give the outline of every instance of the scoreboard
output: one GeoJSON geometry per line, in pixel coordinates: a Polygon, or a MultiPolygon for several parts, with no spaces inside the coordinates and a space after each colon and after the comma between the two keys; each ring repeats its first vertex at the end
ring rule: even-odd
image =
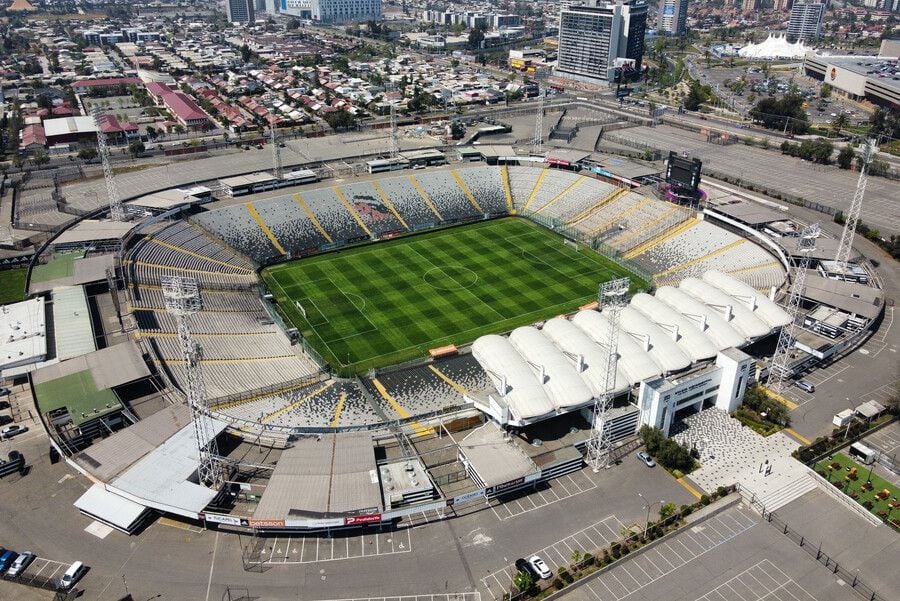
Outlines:
{"type": "Polygon", "coordinates": [[[702,165],[702,161],[696,158],[690,159],[679,156],[675,151],[670,151],[667,163],[665,179],[666,183],[674,185],[684,191],[691,193],[696,193],[699,187],[702,165]]]}

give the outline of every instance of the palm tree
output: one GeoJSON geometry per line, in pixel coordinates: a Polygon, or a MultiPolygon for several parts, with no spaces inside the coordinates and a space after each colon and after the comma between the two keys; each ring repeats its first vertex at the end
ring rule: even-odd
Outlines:
{"type": "Polygon", "coordinates": [[[833,131],[834,130],[835,134],[839,134],[842,129],[846,127],[850,124],[850,120],[846,114],[842,112],[832,119],[830,124],[833,131]]]}

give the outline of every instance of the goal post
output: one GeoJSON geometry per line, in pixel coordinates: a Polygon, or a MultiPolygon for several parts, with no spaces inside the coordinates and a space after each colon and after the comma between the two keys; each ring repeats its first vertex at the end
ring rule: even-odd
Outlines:
{"type": "Polygon", "coordinates": [[[307,319],[307,313],[305,309],[302,304],[298,301],[295,300],[295,305],[299,311],[300,311],[304,318],[305,319],[307,319]]]}
{"type": "Polygon", "coordinates": [[[576,252],[580,251],[579,250],[579,246],[577,242],[573,240],[571,240],[567,238],[563,238],[563,244],[572,248],[576,252]]]}

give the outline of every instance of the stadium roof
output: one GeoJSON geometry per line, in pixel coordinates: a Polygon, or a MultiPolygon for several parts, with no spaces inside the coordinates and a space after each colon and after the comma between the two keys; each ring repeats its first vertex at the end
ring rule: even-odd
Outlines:
{"type": "Polygon", "coordinates": [[[620,325],[623,330],[631,335],[642,344],[653,359],[662,367],[665,373],[679,371],[688,367],[691,361],[669,334],[650,322],[645,315],[630,306],[622,308],[619,314],[620,325]]]}
{"type": "MultiPolygon", "coordinates": [[[[607,391],[607,354],[601,346],[595,342],[580,328],[564,317],[557,317],[547,321],[542,330],[543,334],[551,340],[562,350],[572,356],[581,359],[581,369],[580,376],[590,388],[593,395],[598,397],[607,391]]],[[[620,391],[627,389],[631,385],[618,362],[613,390],[620,391]]],[[[579,362],[576,358],[576,371],[579,362]]]]}
{"type": "Polygon", "coordinates": [[[284,519],[290,517],[319,517],[362,510],[380,511],[381,499],[374,451],[370,433],[355,433],[301,438],[291,447],[282,452],[254,514],[255,519],[284,519]]]}
{"type": "Polygon", "coordinates": [[[505,440],[503,431],[495,422],[489,421],[482,426],[469,433],[458,444],[461,452],[473,468],[486,487],[494,486],[522,478],[538,471],[538,467],[515,443],[505,440]]]}
{"type": "Polygon", "coordinates": [[[487,335],[479,338],[472,344],[472,354],[493,378],[503,400],[514,414],[523,419],[529,419],[554,412],[554,405],[530,367],[512,345],[507,338],[496,335],[487,335]],[[505,390],[501,390],[501,383],[495,380],[500,378],[505,381],[505,390]]]}
{"type": "Polygon", "coordinates": [[[137,225],[130,222],[100,221],[96,220],[83,220],[64,232],[53,241],[54,246],[69,244],[82,244],[106,240],[120,240],[137,225]]]}
{"type": "Polygon", "coordinates": [[[803,294],[805,298],[869,319],[873,319],[879,315],[884,298],[880,290],[854,282],[828,279],[823,277],[815,270],[808,270],[803,294]]]}
{"type": "Polygon", "coordinates": [[[719,310],[722,317],[737,330],[750,340],[762,337],[770,333],[771,329],[768,324],[755,315],[742,301],[735,299],[715,286],[696,278],[691,277],[683,279],[679,286],[682,290],[690,294],[703,303],[719,310]]]}
{"type": "MultiPolygon", "coordinates": [[[[618,365],[627,377],[629,384],[634,385],[646,379],[660,375],[664,369],[629,335],[620,329],[617,343],[618,365]]],[[[610,324],[605,315],[593,310],[581,310],[573,316],[572,322],[599,344],[605,344],[609,337],[610,324]]]]}
{"type": "Polygon", "coordinates": [[[82,355],[95,350],[95,340],[85,292],[82,286],[63,286],[55,288],[52,292],[53,305],[52,310],[54,322],[56,355],[61,361],[82,355]]]}
{"type": "Polygon", "coordinates": [[[688,355],[692,362],[713,358],[719,349],[716,344],[691,321],[657,298],[645,293],[640,293],[631,298],[631,306],[647,316],[651,321],[671,335],[683,352],[688,355]]]}
{"type": "MultiPolygon", "coordinates": [[[[181,205],[202,202],[202,198],[192,195],[190,190],[173,188],[145,195],[131,202],[131,204],[142,207],[165,210],[181,205]]],[[[202,191],[210,192],[209,188],[201,187],[202,191]]]]}
{"type": "Polygon", "coordinates": [[[786,220],[787,214],[762,205],[737,199],[735,196],[729,195],[725,197],[728,201],[713,201],[711,208],[730,217],[749,225],[759,225],[786,220]]]}
{"type": "Polygon", "coordinates": [[[656,290],[655,297],[673,308],[679,313],[692,321],[721,349],[740,346],[747,342],[746,337],[731,326],[717,310],[704,304],[683,290],[669,286],[662,286],[656,290]]]}
{"type": "Polygon", "coordinates": [[[191,413],[187,405],[171,405],[96,443],[74,456],[75,461],[97,478],[106,482],[118,475],[172,436],[182,428],[191,424],[191,413]]]}
{"type": "Polygon", "coordinates": [[[147,510],[145,506],[108,491],[101,484],[94,484],[79,498],[74,502],[74,506],[84,513],[126,532],[130,531],[135,523],[139,520],[147,510]]]}
{"type": "Polygon", "coordinates": [[[16,303],[0,306],[0,370],[20,365],[33,363],[43,360],[47,353],[47,344],[44,299],[40,297],[16,303]]]}
{"type": "Polygon", "coordinates": [[[509,341],[522,357],[537,370],[536,379],[543,387],[547,395],[557,410],[569,408],[590,402],[593,397],[591,391],[570,362],[552,342],[533,326],[516,328],[509,336],[509,341]]]}
{"type": "MultiPolygon", "coordinates": [[[[198,448],[193,425],[188,424],[109,484],[113,492],[119,491],[133,497],[149,507],[196,519],[198,514],[218,495],[216,491],[190,481],[196,474],[199,464],[198,448]]],[[[212,419],[212,436],[218,436],[229,425],[224,421],[212,419]]]]}
{"type": "Polygon", "coordinates": [[[111,388],[132,382],[150,376],[150,371],[143,359],[142,353],[136,342],[130,340],[123,343],[85,354],[63,362],[41,368],[33,373],[33,381],[38,384],[86,370],[90,370],[98,389],[111,388]]]}
{"type": "MultiPolygon", "coordinates": [[[[65,269],[66,275],[52,279],[42,279],[38,282],[33,275],[29,291],[32,293],[52,290],[54,288],[61,285],[78,285],[105,280],[107,269],[114,269],[114,263],[115,255],[110,254],[106,255],[98,255],[84,258],[70,257],[58,264],[58,269],[45,269],[42,274],[45,278],[50,275],[60,275],[65,269]]],[[[40,266],[44,269],[48,266],[40,266]]]]}
{"type": "Polygon", "coordinates": [[[251,185],[259,183],[276,182],[277,178],[270,173],[264,172],[257,172],[253,173],[223,178],[219,180],[225,187],[234,188],[251,185]]]}
{"type": "Polygon", "coordinates": [[[779,328],[790,323],[791,319],[788,313],[773,301],[752,287],[732,276],[716,270],[705,271],[702,276],[703,280],[715,286],[727,294],[739,300],[745,300],[747,307],[758,317],[772,328],[779,328]]]}

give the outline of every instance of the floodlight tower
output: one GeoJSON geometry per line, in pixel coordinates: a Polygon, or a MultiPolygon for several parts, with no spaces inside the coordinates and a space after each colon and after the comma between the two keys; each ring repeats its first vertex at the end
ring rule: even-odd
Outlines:
{"type": "Polygon", "coordinates": [[[544,111],[545,91],[539,91],[534,134],[532,144],[532,155],[538,155],[542,154],[543,115],[544,111]]]}
{"type": "MultiPolygon", "coordinates": [[[[390,158],[393,160],[397,160],[399,153],[399,141],[397,115],[395,102],[396,98],[392,98],[390,105],[390,158]]],[[[388,87],[392,92],[395,88],[393,84],[388,87]]]]}
{"type": "Polygon", "coordinates": [[[791,350],[795,340],[796,325],[799,312],[801,296],[804,290],[806,275],[810,262],[810,257],[816,246],[816,240],[820,232],[819,223],[806,226],[802,231],[798,245],[799,260],[794,261],[795,270],[786,309],[791,321],[781,329],[776,349],[772,359],[769,375],[769,388],[776,392],[780,392],[791,375],[791,370],[789,366],[791,350]]]}
{"type": "Polygon", "coordinates": [[[602,392],[595,401],[591,434],[587,446],[586,461],[595,472],[610,465],[611,442],[608,430],[608,413],[612,403],[615,386],[618,356],[617,351],[619,331],[619,311],[627,304],[630,278],[626,277],[603,283],[599,288],[598,299],[598,310],[607,310],[606,316],[610,325],[605,343],[601,345],[606,358],[602,392]]]}
{"type": "Polygon", "coordinates": [[[93,111],[92,115],[97,133],[98,153],[101,159],[108,199],[108,200],[111,221],[126,221],[126,216],[114,180],[114,175],[109,158],[109,149],[106,136],[102,129],[101,118],[103,114],[102,110],[98,107],[93,111]]]}
{"type": "Polygon", "coordinates": [[[200,310],[202,306],[197,282],[194,278],[178,276],[162,276],[161,281],[167,311],[176,317],[178,328],[178,336],[182,353],[187,380],[186,397],[191,410],[193,427],[199,454],[198,476],[200,483],[213,488],[218,488],[224,478],[222,467],[218,459],[218,452],[212,421],[208,414],[208,408],[201,366],[202,348],[191,336],[190,323],[191,316],[200,310]]]}
{"type": "Polygon", "coordinates": [[[863,161],[855,193],[847,213],[844,227],[835,260],[839,267],[845,272],[852,253],[852,245],[860,215],[862,202],[868,177],[868,170],[874,156],[877,143],[875,139],[869,139],[864,143],[863,154],[863,161]]]}
{"type": "Polygon", "coordinates": [[[273,151],[273,165],[274,175],[277,179],[281,180],[283,176],[283,168],[280,148],[278,142],[275,125],[274,123],[270,123],[270,141],[273,151]]]}

